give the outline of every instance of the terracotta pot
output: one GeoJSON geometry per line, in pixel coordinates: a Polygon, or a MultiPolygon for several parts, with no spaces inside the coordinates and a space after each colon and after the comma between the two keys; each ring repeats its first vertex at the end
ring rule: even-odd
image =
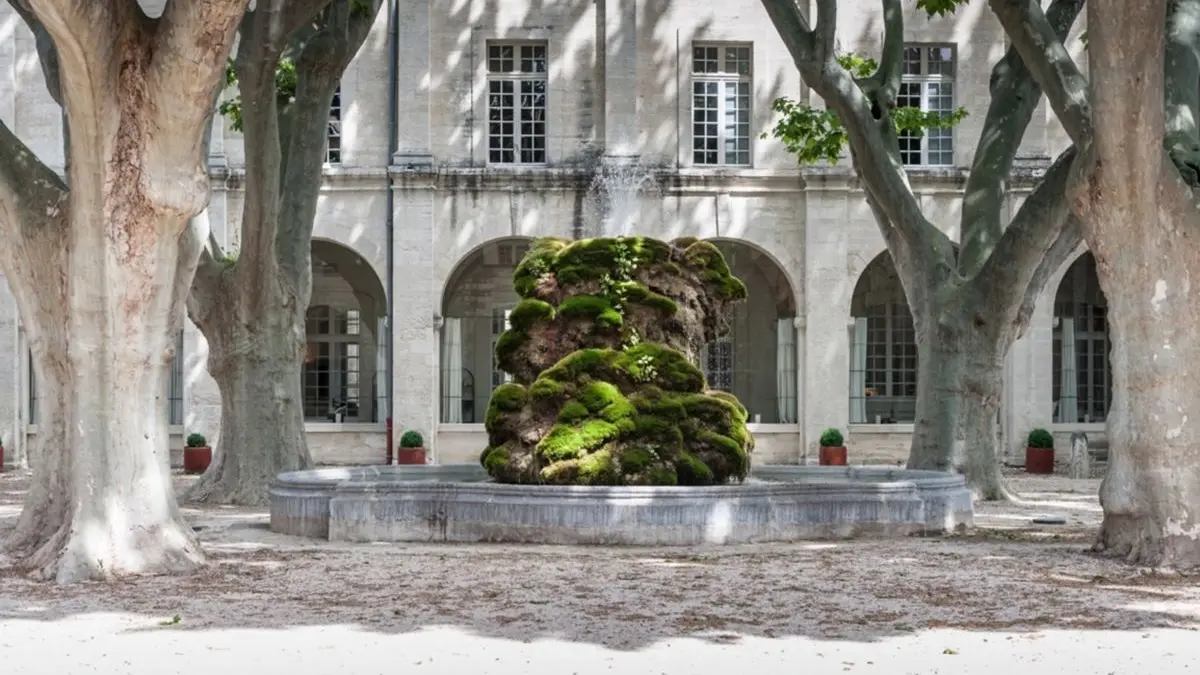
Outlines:
{"type": "Polygon", "coordinates": [[[828,446],[821,446],[819,456],[819,464],[823,466],[845,466],[847,463],[847,448],[843,446],[832,447],[828,446]]]}
{"type": "Polygon", "coordinates": [[[1027,447],[1025,457],[1025,469],[1027,473],[1036,474],[1054,474],[1054,448],[1039,448],[1027,447]]]}
{"type": "Polygon", "coordinates": [[[397,449],[397,464],[405,465],[422,464],[426,464],[426,451],[424,447],[412,448],[406,448],[402,447],[397,449]]]}
{"type": "Polygon", "coordinates": [[[183,453],[183,466],[185,474],[199,474],[204,472],[210,465],[212,458],[212,447],[204,446],[206,447],[185,447],[183,453]]]}

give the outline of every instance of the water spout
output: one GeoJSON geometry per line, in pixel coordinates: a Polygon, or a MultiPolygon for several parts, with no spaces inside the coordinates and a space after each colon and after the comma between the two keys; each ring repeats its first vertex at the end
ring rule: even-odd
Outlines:
{"type": "Polygon", "coordinates": [[[632,236],[636,230],[641,201],[640,194],[657,188],[654,172],[650,167],[635,161],[622,162],[617,158],[606,157],[595,173],[588,190],[588,200],[592,205],[595,221],[589,229],[592,236],[609,237],[632,236]]]}

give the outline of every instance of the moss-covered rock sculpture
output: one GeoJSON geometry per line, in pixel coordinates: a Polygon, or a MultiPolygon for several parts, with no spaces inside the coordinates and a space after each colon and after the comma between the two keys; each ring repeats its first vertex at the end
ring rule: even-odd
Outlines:
{"type": "Polygon", "coordinates": [[[688,238],[667,242],[639,237],[574,240],[548,238],[537,241],[515,270],[514,285],[522,300],[510,314],[510,327],[496,342],[497,365],[515,378],[494,391],[486,417],[489,445],[481,455],[481,464],[499,482],[604,485],[707,485],[745,478],[754,441],[746,428],[747,411],[734,395],[708,389],[702,371],[693,363],[701,347],[729,331],[727,319],[732,304],[746,299],[745,285],[732,275],[720,251],[711,243],[688,238]]]}

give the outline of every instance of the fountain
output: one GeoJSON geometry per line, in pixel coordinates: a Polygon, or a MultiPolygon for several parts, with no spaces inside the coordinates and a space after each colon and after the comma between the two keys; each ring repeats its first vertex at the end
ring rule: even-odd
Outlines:
{"type": "Polygon", "coordinates": [[[511,327],[497,340],[496,360],[515,380],[495,389],[487,413],[488,442],[477,465],[384,466],[282,473],[271,489],[271,528],[277,532],[342,541],[499,541],[556,544],[666,545],[779,541],[816,538],[941,533],[971,524],[973,505],[962,476],[937,472],[862,467],[750,466],[753,438],[746,426],[746,410],[734,395],[709,389],[694,362],[697,350],[726,332],[729,307],[745,298],[745,286],[733,275],[713,244],[688,238],[666,242],[643,237],[613,237],[570,241],[548,237],[535,243],[516,269],[513,283],[523,300],[510,314],[511,327]]]}
{"type": "Polygon", "coordinates": [[[641,196],[648,191],[657,192],[656,178],[652,169],[634,160],[627,161],[605,158],[594,173],[587,194],[587,200],[596,216],[597,227],[592,228],[594,236],[607,237],[628,237],[634,233],[640,212],[641,196]]]}

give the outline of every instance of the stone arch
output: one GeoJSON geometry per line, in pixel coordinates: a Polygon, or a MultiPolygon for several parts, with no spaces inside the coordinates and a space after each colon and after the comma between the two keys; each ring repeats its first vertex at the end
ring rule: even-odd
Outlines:
{"type": "Polygon", "coordinates": [[[1056,287],[1054,299],[1052,341],[1052,385],[1053,421],[1057,423],[1098,423],[1106,420],[1112,397],[1111,347],[1107,314],[1107,301],[1099,283],[1094,255],[1089,251],[1082,251],[1067,267],[1056,287]]]}
{"type": "Polygon", "coordinates": [[[520,300],[512,284],[513,271],[533,242],[531,237],[513,236],[493,239],[476,246],[458,260],[446,278],[440,298],[440,385],[439,420],[444,423],[482,423],[487,403],[494,388],[508,379],[508,375],[498,370],[493,358],[494,342],[507,326],[507,314],[520,300]]]}
{"type": "Polygon", "coordinates": [[[387,302],[383,282],[374,267],[356,251],[339,242],[314,237],[311,245],[313,289],[306,315],[306,351],[302,371],[304,413],[307,421],[322,422],[374,423],[386,418],[385,373],[387,353],[387,302]]]}
{"type": "Polygon", "coordinates": [[[857,280],[851,299],[850,315],[852,320],[850,366],[850,423],[911,423],[915,417],[916,392],[918,367],[917,344],[912,315],[905,292],[889,253],[885,249],[868,263],[857,280]]]}
{"type": "Polygon", "coordinates": [[[731,330],[728,335],[708,345],[699,359],[711,387],[728,391],[738,397],[749,411],[751,422],[771,424],[795,424],[798,419],[798,383],[796,323],[799,301],[790,274],[777,258],[754,243],[741,239],[719,237],[708,239],[721,250],[733,273],[747,285],[748,301],[738,304],[731,319],[731,330]]]}

